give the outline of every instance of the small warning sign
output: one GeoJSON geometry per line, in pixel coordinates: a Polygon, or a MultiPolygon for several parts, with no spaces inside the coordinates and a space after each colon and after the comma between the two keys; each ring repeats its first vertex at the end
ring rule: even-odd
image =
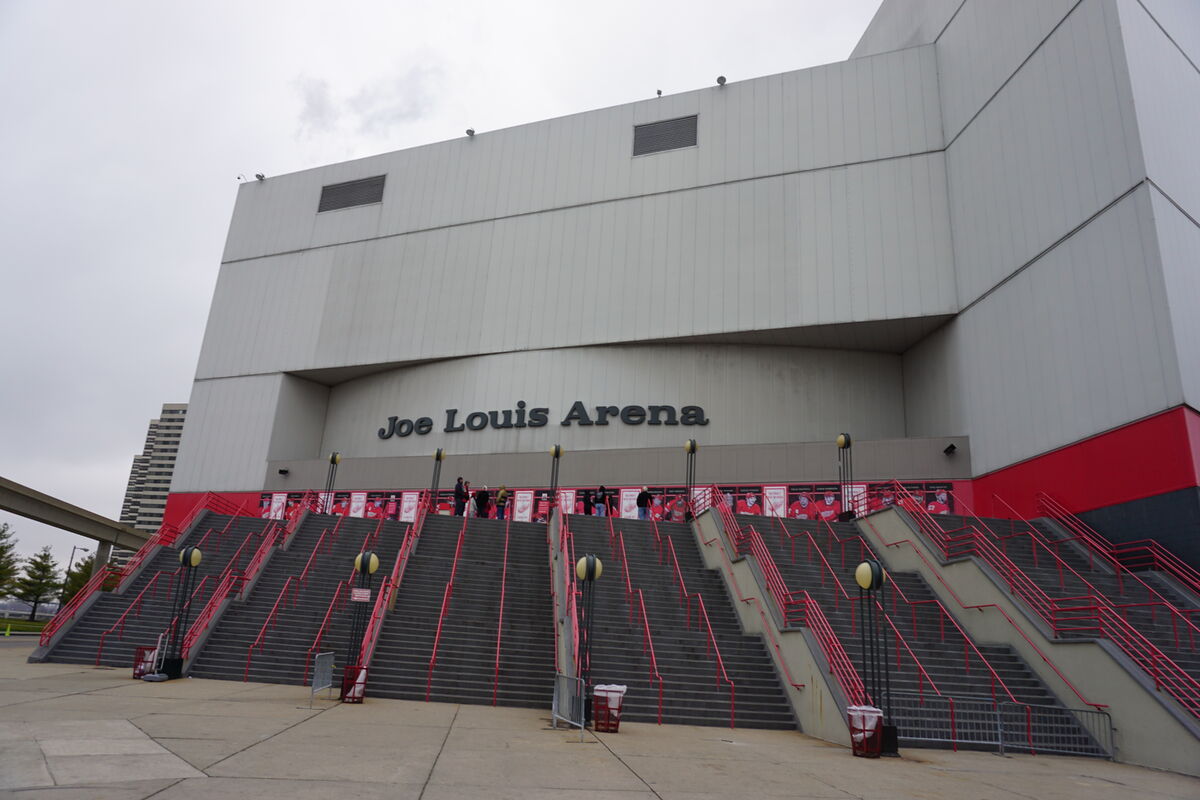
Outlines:
{"type": "Polygon", "coordinates": [[[352,602],[370,602],[370,596],[371,592],[369,588],[352,588],[351,599],[352,602]]]}

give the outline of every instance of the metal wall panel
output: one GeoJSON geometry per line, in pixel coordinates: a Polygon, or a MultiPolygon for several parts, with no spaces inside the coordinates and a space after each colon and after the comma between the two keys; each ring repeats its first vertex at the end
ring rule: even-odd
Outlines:
{"type": "Polygon", "coordinates": [[[932,43],[963,4],[965,0],[884,0],[854,49],[850,57],[855,58],[932,43]]]}
{"type": "MultiPolygon", "coordinates": [[[[1125,71],[1115,8],[1102,0],[1085,0],[1055,31],[953,143],[946,155],[960,305],[966,306],[1134,186],[1143,175],[1131,95],[1125,71]]],[[[982,38],[971,45],[985,51],[991,42],[982,38]]]]}
{"type": "Polygon", "coordinates": [[[570,450],[676,446],[691,437],[709,444],[737,444],[831,439],[839,429],[850,429],[863,438],[884,438],[904,435],[900,356],[784,347],[705,346],[621,346],[534,351],[460,359],[400,369],[351,381],[332,388],[322,450],[337,450],[356,457],[418,456],[441,446],[454,453],[540,452],[557,442],[570,450]],[[594,417],[596,406],[701,405],[711,422],[707,426],[627,425],[615,420],[606,426],[560,425],[575,400],[582,401],[594,417]],[[459,425],[470,412],[514,410],[522,399],[530,407],[550,408],[550,424],[540,428],[445,432],[446,409],[457,408],[459,425]],[[382,439],[376,434],[391,415],[414,420],[424,415],[435,421],[432,434],[382,439]]]}
{"type": "Polygon", "coordinates": [[[734,83],[511,128],[257,181],[241,186],[223,260],[230,261],[385,235],[724,182],[929,151],[942,147],[934,49],[922,48],[734,83]],[[635,158],[631,156],[634,124],[698,114],[699,147],[635,158]],[[383,204],[315,214],[322,185],[387,174],[383,204]]]}
{"type": "Polygon", "coordinates": [[[1143,186],[904,355],[905,395],[909,435],[926,435],[950,429],[971,433],[975,474],[1007,465],[1178,404],[1182,396],[1170,319],[1161,312],[1167,301],[1156,247],[1149,189],[1143,186]]]}
{"type": "Polygon", "coordinates": [[[284,375],[264,375],[209,381],[198,381],[194,383],[171,486],[171,492],[242,490],[263,485],[266,460],[276,420],[277,401],[284,375]]]}
{"type": "Polygon", "coordinates": [[[1200,230],[1195,221],[1185,216],[1156,190],[1151,190],[1151,197],[1171,326],[1182,387],[1182,401],[1195,408],[1200,408],[1200,314],[1196,313],[1200,305],[1200,230]]]}
{"type": "Polygon", "coordinates": [[[1076,4],[1079,0],[966,0],[938,39],[936,47],[944,128],[948,142],[958,135],[968,122],[1016,71],[1021,64],[1076,4]]]}
{"type": "Polygon", "coordinates": [[[707,187],[386,238],[223,266],[197,374],[199,378],[436,358],[494,352],[944,314],[957,310],[942,156],[935,154],[707,187]]]}
{"type": "MultiPolygon", "coordinates": [[[[1138,2],[1119,3],[1122,38],[1134,97],[1134,104],[1147,176],[1194,219],[1200,219],[1200,151],[1197,147],[1197,137],[1200,133],[1200,71],[1176,45],[1180,42],[1163,30],[1138,2]]],[[[1192,3],[1190,13],[1180,12],[1177,25],[1185,29],[1200,28],[1200,3],[1192,3]]],[[[1192,31],[1192,36],[1200,40],[1200,32],[1192,31]]]]}

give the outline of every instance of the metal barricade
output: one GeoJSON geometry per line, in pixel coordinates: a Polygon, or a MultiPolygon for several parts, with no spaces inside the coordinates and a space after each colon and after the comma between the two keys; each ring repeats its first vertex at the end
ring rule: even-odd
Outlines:
{"type": "MultiPolygon", "coordinates": [[[[333,685],[334,651],[329,651],[316,654],[314,661],[312,684],[311,684],[309,708],[311,708],[313,698],[319,691],[326,690],[332,691],[333,685]]],[[[325,699],[332,699],[331,695],[325,699]]]]}
{"type": "Polygon", "coordinates": [[[566,675],[562,673],[556,673],[552,704],[552,727],[557,728],[560,720],[571,727],[578,727],[580,731],[580,740],[583,741],[583,732],[585,727],[584,712],[584,687],[582,679],[566,675]]]}
{"type": "Polygon", "coordinates": [[[892,712],[902,743],[995,751],[1001,754],[1010,752],[1113,758],[1115,754],[1111,717],[1106,711],[1022,704],[1010,701],[995,701],[986,697],[959,697],[901,692],[892,692],[892,712]]]}

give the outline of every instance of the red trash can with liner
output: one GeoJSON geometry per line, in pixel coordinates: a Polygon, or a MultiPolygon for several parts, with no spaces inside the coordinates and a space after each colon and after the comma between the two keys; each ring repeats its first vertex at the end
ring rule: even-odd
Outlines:
{"type": "Polygon", "coordinates": [[[847,710],[852,746],[852,754],[857,757],[880,758],[883,722],[883,713],[879,708],[872,706],[849,706],[847,710]]]}
{"type": "Polygon", "coordinates": [[[622,709],[623,698],[627,690],[626,685],[598,685],[593,688],[593,723],[595,732],[618,732],[622,709]]]}

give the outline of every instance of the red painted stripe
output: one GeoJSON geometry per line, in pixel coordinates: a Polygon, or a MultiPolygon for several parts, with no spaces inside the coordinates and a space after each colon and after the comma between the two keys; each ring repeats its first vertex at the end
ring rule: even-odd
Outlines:
{"type": "Polygon", "coordinates": [[[993,495],[999,495],[1025,516],[1038,516],[1035,500],[1037,491],[1045,491],[1076,513],[1154,496],[1179,489],[1197,486],[1200,473],[1200,414],[1188,407],[1180,407],[1074,443],[974,479],[975,511],[982,515],[1008,516],[1003,507],[993,503],[993,495]]]}

